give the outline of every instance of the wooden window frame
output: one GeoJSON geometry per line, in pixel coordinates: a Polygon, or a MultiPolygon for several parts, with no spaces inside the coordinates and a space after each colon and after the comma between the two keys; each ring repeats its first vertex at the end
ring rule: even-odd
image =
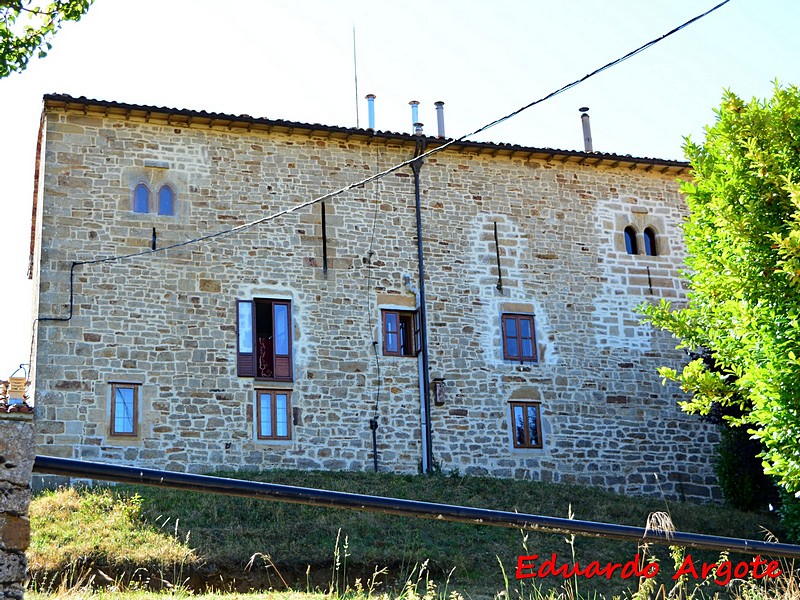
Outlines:
{"type": "Polygon", "coordinates": [[[120,437],[137,437],[139,434],[139,393],[141,385],[134,383],[111,382],[110,401],[110,421],[109,432],[111,436],[120,437]],[[132,431],[118,431],[116,427],[116,397],[118,389],[131,389],[133,393],[132,420],[132,431]]]}
{"type": "Polygon", "coordinates": [[[293,381],[293,328],[291,300],[263,298],[256,298],[249,300],[237,300],[236,332],[237,336],[237,377],[253,377],[257,380],[264,381],[293,381]],[[277,340],[273,329],[271,346],[266,357],[271,360],[273,375],[269,376],[259,376],[258,321],[258,305],[269,305],[270,319],[273,328],[276,321],[276,306],[286,307],[287,331],[287,352],[279,352],[277,348],[277,340]],[[249,347],[242,331],[242,326],[250,314],[248,325],[250,334],[249,347]]]}
{"type": "Polygon", "coordinates": [[[541,402],[515,401],[509,403],[510,409],[512,441],[514,449],[539,449],[543,448],[543,434],[541,424],[541,402]],[[520,442],[517,435],[517,424],[515,411],[518,407],[522,410],[523,420],[523,441],[520,442]],[[537,434],[537,438],[534,442],[530,439],[529,412],[530,407],[535,409],[535,430],[537,434]]]}
{"type": "Polygon", "coordinates": [[[538,363],[538,352],[536,336],[535,319],[535,315],[531,314],[507,313],[502,313],[501,318],[502,346],[504,359],[522,363],[538,363]],[[521,321],[526,321],[530,323],[531,337],[531,345],[532,353],[529,357],[522,354],[523,348],[520,324],[521,321]],[[516,334],[514,337],[516,341],[518,350],[518,354],[514,355],[509,353],[508,348],[508,343],[509,336],[507,330],[507,322],[512,320],[516,323],[516,334]]]}
{"type": "Polygon", "coordinates": [[[255,389],[255,431],[257,440],[274,441],[288,441],[292,439],[292,435],[293,415],[291,403],[291,391],[282,389],[255,389]],[[286,435],[282,436],[278,435],[277,402],[276,395],[286,395],[286,435]],[[262,432],[262,402],[261,400],[263,395],[270,395],[270,425],[272,429],[272,435],[264,435],[262,432]]]}
{"type": "Polygon", "coordinates": [[[383,344],[383,352],[384,356],[414,357],[418,356],[421,350],[420,335],[420,318],[418,310],[381,309],[381,316],[383,344]],[[389,331],[388,326],[387,316],[395,316],[398,327],[396,332],[389,331]],[[397,335],[397,350],[392,350],[389,346],[389,335],[397,335]],[[405,329],[405,345],[403,335],[403,329],[405,329]]]}

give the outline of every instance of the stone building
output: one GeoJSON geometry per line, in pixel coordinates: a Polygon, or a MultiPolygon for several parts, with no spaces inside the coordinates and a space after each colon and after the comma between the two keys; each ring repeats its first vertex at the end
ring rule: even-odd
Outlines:
{"type": "Polygon", "coordinates": [[[36,173],[30,273],[36,288],[35,400],[39,454],[194,472],[236,468],[374,469],[416,473],[419,469],[596,485],[620,492],[706,500],[716,497],[712,465],[717,429],[679,412],[679,391],[662,385],[655,368],[682,362],[671,337],[640,324],[635,308],[642,302],[684,298],[679,272],[684,254],[678,225],[686,212],[675,178],[688,175],[688,164],[676,161],[464,141],[347,192],[273,219],[259,220],[361,180],[444,144],[445,138],[328,126],[48,95],[44,99],[36,173]],[[421,205],[422,249],[417,246],[416,195],[421,205]],[[424,262],[424,290],[420,287],[420,253],[424,262]]]}

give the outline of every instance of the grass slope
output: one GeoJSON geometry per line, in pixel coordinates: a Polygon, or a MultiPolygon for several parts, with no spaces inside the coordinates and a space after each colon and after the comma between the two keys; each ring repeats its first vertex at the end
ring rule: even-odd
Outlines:
{"type": "MultiPolygon", "coordinates": [[[[35,498],[32,508],[33,541],[29,558],[33,574],[69,569],[78,556],[101,569],[111,569],[114,577],[136,565],[161,574],[174,573],[176,563],[194,586],[206,582],[246,590],[250,585],[284,589],[284,580],[297,588],[328,588],[335,578],[343,590],[357,575],[364,579],[377,568],[388,567],[390,579],[403,583],[415,567],[426,560],[436,581],[442,585],[451,571],[450,588],[490,594],[504,587],[498,558],[512,579],[519,554],[536,554],[547,558],[555,551],[563,562],[628,562],[639,550],[635,543],[577,537],[572,548],[561,535],[528,533],[524,543],[520,531],[262,501],[145,487],[115,486],[112,491],[64,491],[35,498]],[[121,505],[129,520],[107,517],[112,497],[126,499],[121,505]],[[341,531],[338,574],[331,574],[337,535],[341,531]],[[252,556],[261,553],[249,572],[245,568],[252,556]],[[87,510],[97,504],[103,510],[87,510]]],[[[650,513],[668,510],[677,530],[764,540],[764,529],[780,533],[774,514],[751,514],[720,507],[665,502],[657,499],[625,497],[586,487],[472,477],[444,476],[430,477],[361,473],[302,472],[276,471],[222,475],[309,487],[564,517],[571,508],[575,519],[644,526],[650,513]]],[[[616,579],[583,583],[606,593],[620,591],[626,582],[616,579]]],[[[662,573],[675,573],[666,548],[654,550],[662,562],[662,573]]],[[[690,551],[698,560],[717,558],[713,554],[690,551]]],[[[550,578],[545,584],[560,583],[550,578]]]]}

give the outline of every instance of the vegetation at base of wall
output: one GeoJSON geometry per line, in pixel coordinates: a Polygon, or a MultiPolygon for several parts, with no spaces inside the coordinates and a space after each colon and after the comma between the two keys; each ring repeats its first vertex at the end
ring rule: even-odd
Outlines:
{"type": "MultiPolygon", "coordinates": [[[[274,589],[329,589],[334,575],[340,590],[353,586],[356,577],[365,583],[377,569],[387,568],[381,589],[400,589],[419,565],[427,561],[431,580],[470,595],[493,595],[504,587],[499,560],[512,581],[519,554],[549,556],[554,552],[562,562],[627,562],[640,550],[634,543],[576,536],[573,547],[565,542],[564,536],[529,532],[524,542],[521,532],[485,526],[460,524],[145,487],[119,486],[89,490],[63,490],[38,496],[32,506],[33,541],[30,554],[32,574],[40,584],[54,579],[55,570],[69,571],[76,556],[87,558],[81,563],[82,572],[100,573],[112,579],[130,581],[133,571],[138,571],[137,581],[149,580],[199,589],[209,585],[225,590],[274,589]],[[81,510],[82,505],[107,504],[112,497],[127,507],[133,498],[137,510],[126,509],[136,527],[120,537],[111,532],[116,527],[101,510],[81,510]],[[75,554],[65,540],[90,539],[89,531],[99,531],[119,540],[118,546],[95,544],[75,554]],[[150,556],[143,556],[145,533],[161,538],[167,548],[174,544],[176,551],[169,560],[167,551],[153,544],[150,556]],[[332,567],[339,536],[339,563],[347,567],[344,574],[332,567]]],[[[748,513],[721,507],[666,502],[662,499],[624,497],[588,487],[472,477],[278,471],[227,475],[278,483],[564,517],[571,510],[576,519],[644,526],[651,512],[668,510],[678,530],[763,540],[765,528],[781,536],[777,516],[772,513],[748,513]]],[[[628,581],[596,578],[582,584],[605,594],[621,593],[628,581]]],[[[653,547],[649,550],[664,564],[671,564],[667,548],[653,547]]],[[[699,560],[715,560],[714,553],[691,552],[699,560]]],[[[543,585],[559,585],[553,578],[543,585]]]]}
{"type": "Polygon", "coordinates": [[[135,494],[126,493],[121,495],[106,488],[83,489],[64,488],[39,494],[31,504],[30,517],[32,536],[28,556],[28,566],[31,573],[78,573],[87,568],[103,568],[116,571],[131,571],[141,568],[151,571],[173,570],[176,566],[198,560],[195,552],[187,545],[188,539],[182,540],[150,523],[141,514],[142,498],[135,494]]]}

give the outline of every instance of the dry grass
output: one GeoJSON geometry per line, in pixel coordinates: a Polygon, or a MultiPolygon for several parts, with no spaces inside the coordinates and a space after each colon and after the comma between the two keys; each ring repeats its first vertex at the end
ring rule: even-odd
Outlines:
{"type": "Polygon", "coordinates": [[[129,565],[135,568],[146,566],[164,570],[169,570],[197,559],[196,554],[188,545],[188,539],[180,540],[174,534],[143,523],[141,517],[141,498],[135,495],[120,499],[107,489],[82,490],[69,488],[45,493],[37,497],[31,505],[30,518],[33,535],[28,555],[29,570],[33,572],[62,572],[79,569],[83,566],[104,567],[129,565]]]}
{"type": "MultiPolygon", "coordinates": [[[[639,551],[635,544],[595,538],[577,538],[569,545],[562,536],[528,533],[524,549],[519,531],[302,506],[160,489],[119,486],[110,489],[62,490],[37,496],[32,505],[33,540],[28,560],[40,590],[48,580],[60,593],[75,598],[99,598],[108,593],[86,584],[106,583],[112,589],[160,585],[170,598],[198,592],[204,583],[216,581],[222,590],[275,589],[327,589],[326,598],[377,599],[387,592],[405,600],[438,600],[448,597],[454,588],[469,598],[488,599],[499,593],[507,600],[613,598],[696,600],[721,596],[728,589],[715,585],[674,587],[672,559],[668,548],[652,547],[647,552],[662,563],[660,581],[650,589],[637,589],[635,580],[595,578],[565,587],[553,577],[538,581],[551,588],[542,590],[514,581],[505,584],[497,560],[501,561],[512,578],[519,554],[538,554],[546,558],[555,551],[562,562],[625,562],[639,551]],[[370,591],[356,585],[357,579],[366,582],[377,566],[389,569],[381,586],[370,591]],[[269,565],[260,559],[246,572],[248,560],[258,554],[269,557],[269,565]],[[425,581],[414,579],[418,564],[426,563],[425,581]],[[339,529],[349,546],[340,550],[335,543],[339,529]],[[338,573],[332,563],[343,566],[338,573]],[[309,564],[313,575],[305,575],[309,564]]],[[[578,519],[668,529],[667,511],[677,530],[761,539],[762,527],[774,529],[778,522],[773,514],[750,514],[718,507],[663,502],[652,498],[629,498],[583,487],[456,476],[423,477],[344,473],[274,472],[239,475],[281,483],[558,516],[571,504],[578,519]]],[[[795,580],[789,578],[766,590],[763,585],[742,586],[742,600],[800,600],[795,580]]],[[[151,592],[135,588],[130,598],[154,597],[151,592]]],[[[211,594],[215,598],[248,598],[247,594],[211,594]]],[[[714,554],[691,552],[699,560],[714,560],[714,554]]]]}

